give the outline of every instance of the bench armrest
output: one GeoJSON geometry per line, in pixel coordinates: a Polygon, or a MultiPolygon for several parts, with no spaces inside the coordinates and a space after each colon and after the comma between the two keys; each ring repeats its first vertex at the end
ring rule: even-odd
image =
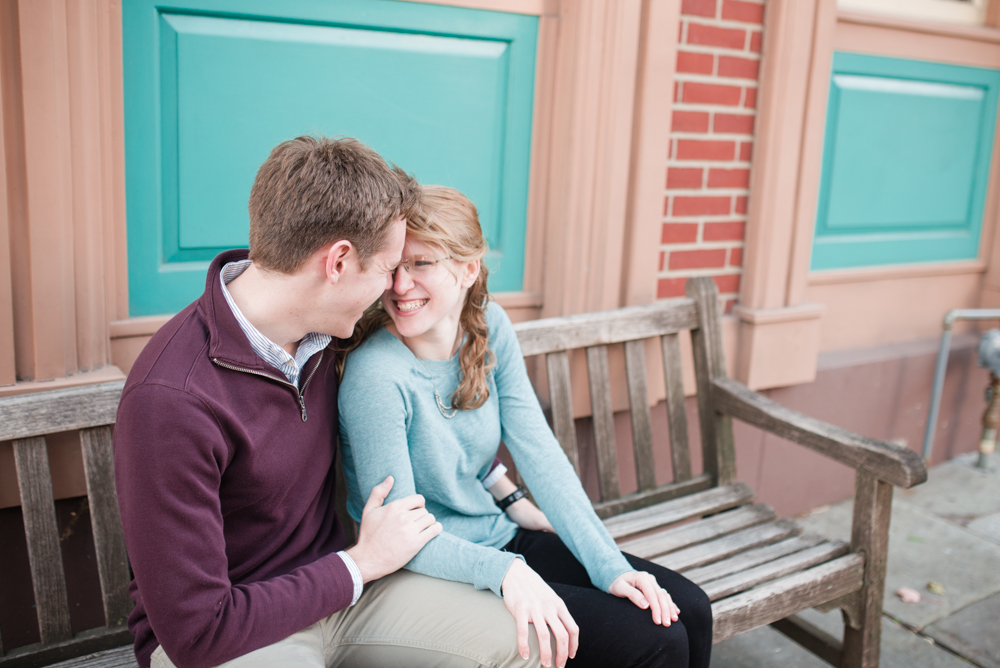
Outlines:
{"type": "Polygon", "coordinates": [[[857,470],[866,472],[880,479],[904,488],[908,488],[927,480],[927,470],[921,456],[907,448],[859,435],[791,410],[753,391],[733,379],[723,377],[713,380],[712,397],[715,410],[809,448],[857,470]]]}

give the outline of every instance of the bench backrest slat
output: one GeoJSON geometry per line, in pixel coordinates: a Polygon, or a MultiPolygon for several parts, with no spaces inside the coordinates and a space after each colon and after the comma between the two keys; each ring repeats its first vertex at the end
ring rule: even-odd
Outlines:
{"type": "Polygon", "coordinates": [[[13,440],[13,445],[35,600],[41,643],[49,644],[72,638],[67,591],[62,562],[46,442],[43,436],[13,440]]]}
{"type": "Polygon", "coordinates": [[[600,497],[602,501],[617,499],[620,495],[616,445],[607,353],[607,346],[587,347],[586,352],[590,392],[593,428],[597,458],[597,467],[600,497]]]}
{"type": "Polygon", "coordinates": [[[651,419],[647,388],[646,373],[645,343],[642,339],[625,342],[626,375],[629,400],[636,476],[639,492],[646,491],[656,488],[655,465],[653,455],[651,419]]]}
{"type": "Polygon", "coordinates": [[[698,309],[698,328],[691,331],[697,390],[697,398],[701,431],[704,472],[711,474],[718,485],[728,484],[735,481],[735,452],[732,436],[731,419],[715,412],[712,402],[712,380],[726,375],[724,363],[717,297],[717,290],[712,280],[691,279],[687,282],[686,289],[688,296],[696,299],[700,303],[712,306],[698,309]]]}
{"type": "Polygon", "coordinates": [[[113,464],[112,429],[109,425],[81,431],[80,437],[89,501],[94,543],[107,627],[123,626],[133,606],[128,593],[130,575],[115,486],[113,464]]]}
{"type": "Polygon", "coordinates": [[[546,354],[546,363],[554,433],[568,458],[579,476],[580,470],[577,452],[577,438],[573,410],[569,357],[567,352],[562,351],[546,354]]]}
{"type": "Polygon", "coordinates": [[[114,424],[119,399],[125,382],[120,381],[46,392],[41,398],[34,394],[21,395],[0,399],[0,413],[4,417],[0,422],[0,441],[19,439],[110,424],[114,424]]]}
{"type": "Polygon", "coordinates": [[[661,336],[661,346],[666,387],[666,402],[671,448],[672,467],[675,482],[682,482],[690,479],[692,475],[682,371],[681,355],[678,334],[672,333],[661,336]]]}
{"type": "Polygon", "coordinates": [[[584,314],[519,323],[516,327],[522,352],[525,357],[565,350],[617,343],[640,338],[650,338],[664,333],[680,331],[698,326],[696,306],[694,300],[683,298],[670,301],[667,309],[664,302],[643,306],[630,307],[614,311],[611,318],[608,313],[584,314]]]}

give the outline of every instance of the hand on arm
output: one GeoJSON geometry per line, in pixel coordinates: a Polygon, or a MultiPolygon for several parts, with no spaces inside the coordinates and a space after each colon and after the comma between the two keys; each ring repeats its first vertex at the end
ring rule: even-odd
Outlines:
{"type": "Polygon", "coordinates": [[[416,493],[382,505],[393,486],[394,479],[390,476],[374,487],[363,510],[359,530],[359,542],[345,552],[353,559],[366,583],[394,572],[410,561],[425,544],[440,533],[444,527],[424,508],[424,498],[416,493]]]}
{"type": "MultiPolygon", "coordinates": [[[[539,509],[527,498],[523,498],[516,501],[505,509],[506,515],[520,527],[529,530],[543,531],[555,533],[555,531],[543,512],[539,509]]],[[[504,474],[489,490],[494,499],[498,501],[508,496],[515,491],[517,486],[504,474]]]]}
{"type": "Polygon", "coordinates": [[[556,641],[556,666],[563,668],[568,658],[574,658],[578,649],[579,629],[562,600],[541,577],[520,559],[514,559],[501,584],[504,603],[516,621],[518,649],[522,658],[529,658],[528,623],[534,624],[539,642],[542,666],[552,666],[552,653],[549,637],[551,632],[556,641]]]}
{"type": "Polygon", "coordinates": [[[630,571],[620,575],[612,582],[609,593],[622,598],[628,598],[637,606],[643,609],[651,608],[653,623],[664,626],[670,626],[672,621],[678,621],[679,610],[665,589],[660,587],[654,576],[647,572],[639,571],[630,571]]]}

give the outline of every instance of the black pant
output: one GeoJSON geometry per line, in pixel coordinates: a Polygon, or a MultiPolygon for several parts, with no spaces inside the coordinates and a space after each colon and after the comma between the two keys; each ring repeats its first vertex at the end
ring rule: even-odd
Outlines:
{"type": "Polygon", "coordinates": [[[712,616],[709,598],[699,587],[677,573],[632,555],[623,555],[635,569],[651,573],[668,593],[680,610],[679,620],[666,627],[653,624],[651,610],[642,610],[628,599],[615,597],[594,587],[584,567],[555,534],[519,529],[515,537],[504,549],[522,555],[529,566],[539,574],[563,600],[580,629],[578,654],[566,665],[575,667],[620,668],[709,668],[712,641],[712,616]]]}

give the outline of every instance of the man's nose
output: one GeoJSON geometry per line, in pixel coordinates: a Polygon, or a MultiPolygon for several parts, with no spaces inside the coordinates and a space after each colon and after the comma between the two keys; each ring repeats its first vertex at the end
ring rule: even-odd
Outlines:
{"type": "Polygon", "coordinates": [[[406,294],[413,286],[413,281],[409,274],[401,264],[394,273],[393,291],[398,295],[406,294]]]}

